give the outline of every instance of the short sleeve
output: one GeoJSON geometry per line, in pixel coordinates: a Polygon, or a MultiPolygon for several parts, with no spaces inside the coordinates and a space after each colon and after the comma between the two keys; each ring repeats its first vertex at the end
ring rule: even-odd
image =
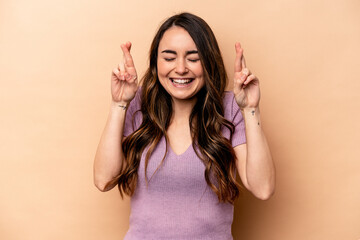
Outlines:
{"type": "MultiPolygon", "coordinates": [[[[223,103],[224,105],[224,117],[231,122],[232,122],[235,128],[232,137],[231,142],[233,147],[246,143],[245,124],[245,122],[240,109],[237,103],[236,102],[234,95],[232,91],[225,92],[223,103]]],[[[226,128],[224,128],[223,131],[225,137],[230,138],[230,131],[226,128]]]]}
{"type": "Polygon", "coordinates": [[[123,134],[125,137],[131,134],[136,130],[137,130],[141,123],[142,119],[142,115],[140,110],[141,108],[141,88],[139,88],[134,98],[130,103],[127,111],[125,121],[123,134]]]}

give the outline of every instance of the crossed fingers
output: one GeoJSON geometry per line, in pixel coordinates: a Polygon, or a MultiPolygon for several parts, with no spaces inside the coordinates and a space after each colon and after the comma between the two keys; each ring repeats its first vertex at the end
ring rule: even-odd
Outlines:
{"type": "Polygon", "coordinates": [[[248,68],[246,67],[246,63],[245,58],[243,54],[243,49],[240,44],[241,43],[236,43],[235,46],[236,54],[234,70],[234,84],[240,84],[240,88],[245,88],[248,83],[256,79],[256,76],[252,74],[248,68]]]}
{"type": "Polygon", "coordinates": [[[132,46],[130,42],[126,42],[125,44],[121,44],[121,48],[123,53],[124,64],[125,68],[126,71],[130,69],[130,68],[134,68],[134,63],[132,57],[130,53],[131,46],[132,46]]]}
{"type": "Polygon", "coordinates": [[[132,56],[130,55],[131,43],[129,42],[124,43],[126,44],[121,44],[121,48],[123,53],[123,58],[118,65],[118,67],[113,70],[113,73],[117,76],[118,80],[125,80],[128,82],[132,82],[137,80],[137,75],[132,56]]]}

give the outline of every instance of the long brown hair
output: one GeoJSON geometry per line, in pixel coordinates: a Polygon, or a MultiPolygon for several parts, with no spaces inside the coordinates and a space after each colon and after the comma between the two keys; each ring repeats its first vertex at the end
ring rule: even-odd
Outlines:
{"type": "MultiPolygon", "coordinates": [[[[230,140],[226,139],[221,132],[222,127],[229,128],[232,137],[234,125],[224,118],[223,98],[227,77],[220,50],[213,32],[204,20],[190,13],[182,13],[171,17],[162,24],[153,40],[150,50],[150,65],[142,79],[141,110],[143,120],[139,128],[125,139],[122,145],[125,158],[125,162],[118,177],[116,178],[121,196],[123,197],[123,192],[132,197],[137,184],[138,170],[142,154],[145,148],[149,147],[145,158],[145,178],[148,185],[146,171],[151,154],[163,136],[168,144],[167,130],[173,113],[171,97],[162,86],[158,80],[157,67],[158,47],[165,31],[174,26],[182,27],[189,33],[196,45],[204,72],[205,86],[197,93],[197,101],[190,115],[189,122],[193,147],[197,155],[203,162],[205,166],[205,179],[207,183],[217,195],[220,202],[228,202],[233,204],[235,199],[239,196],[240,185],[236,182],[236,157],[230,140]],[[216,180],[215,185],[212,181],[213,176],[216,180]]],[[[159,168],[165,159],[168,150],[166,145],[166,151],[159,168]]]]}

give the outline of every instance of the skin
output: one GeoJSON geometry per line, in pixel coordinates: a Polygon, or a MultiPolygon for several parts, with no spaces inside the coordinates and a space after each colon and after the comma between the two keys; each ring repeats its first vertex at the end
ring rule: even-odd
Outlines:
{"type": "Polygon", "coordinates": [[[196,95],[205,84],[201,62],[198,55],[196,45],[186,30],[180,27],[174,26],[165,32],[159,44],[157,64],[159,81],[164,88],[172,97],[173,107],[174,111],[172,120],[167,131],[170,147],[175,154],[179,155],[186,151],[193,141],[190,134],[189,119],[191,111],[196,102],[196,95]],[[181,85],[174,85],[171,79],[192,79],[191,83],[185,86],[181,85]]]}
{"type": "Polygon", "coordinates": [[[195,43],[194,42],[186,30],[180,27],[174,26],[165,32],[159,44],[157,64],[159,81],[166,91],[171,95],[175,105],[180,103],[178,102],[184,102],[184,104],[195,104],[196,99],[196,95],[205,84],[203,77],[203,71],[195,43]],[[187,86],[179,85],[174,85],[171,79],[192,79],[192,83],[187,86]]]}
{"type": "Polygon", "coordinates": [[[121,104],[125,106],[133,99],[135,95],[138,88],[137,74],[131,54],[130,53],[131,45],[130,41],[124,44],[121,44],[121,50],[122,48],[124,62],[120,62],[117,68],[113,69],[111,77],[111,86],[112,102],[116,104],[121,104]]]}
{"type": "MultiPolygon", "coordinates": [[[[203,72],[196,50],[196,46],[189,34],[183,28],[175,26],[166,31],[159,45],[157,65],[160,82],[172,97],[173,103],[173,116],[167,132],[171,148],[175,154],[183,154],[192,142],[188,120],[192,109],[196,101],[196,94],[204,85],[203,72]],[[194,80],[187,86],[174,86],[171,81],[172,78],[181,78],[194,80]]],[[[239,42],[235,46],[236,55],[234,69],[234,94],[236,101],[240,108],[245,121],[245,127],[247,143],[236,146],[234,150],[237,158],[236,163],[239,175],[245,187],[259,199],[266,200],[274,193],[275,185],[275,169],[266,138],[262,129],[259,106],[260,96],[259,80],[246,66],[243,50],[239,42]]],[[[116,184],[105,189],[104,185],[112,179],[119,171],[123,156],[122,150],[118,147],[122,140],[123,127],[126,111],[118,106],[127,106],[134,97],[138,88],[137,75],[133,60],[130,53],[131,42],[120,45],[124,56],[124,63],[120,63],[118,67],[113,70],[111,78],[111,88],[112,98],[111,109],[107,123],[96,154],[94,166],[95,185],[102,191],[106,191],[112,189],[116,184]]]]}
{"type": "Polygon", "coordinates": [[[247,143],[235,147],[234,150],[237,157],[237,161],[236,163],[239,175],[245,187],[255,195],[258,199],[267,200],[273,195],[275,188],[275,168],[265,135],[262,129],[259,106],[260,96],[259,79],[246,67],[245,58],[243,54],[243,50],[240,43],[236,43],[235,46],[236,55],[234,67],[234,94],[236,101],[240,108],[245,121],[245,127],[247,143]]]}

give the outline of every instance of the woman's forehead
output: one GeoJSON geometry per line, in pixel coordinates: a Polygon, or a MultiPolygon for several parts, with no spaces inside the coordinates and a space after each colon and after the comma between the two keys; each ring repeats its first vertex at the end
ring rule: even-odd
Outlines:
{"type": "Polygon", "coordinates": [[[165,32],[159,44],[159,52],[161,52],[165,50],[172,50],[178,52],[185,52],[197,50],[195,42],[193,40],[190,35],[184,28],[176,26],[174,26],[165,31],[165,32]]]}

